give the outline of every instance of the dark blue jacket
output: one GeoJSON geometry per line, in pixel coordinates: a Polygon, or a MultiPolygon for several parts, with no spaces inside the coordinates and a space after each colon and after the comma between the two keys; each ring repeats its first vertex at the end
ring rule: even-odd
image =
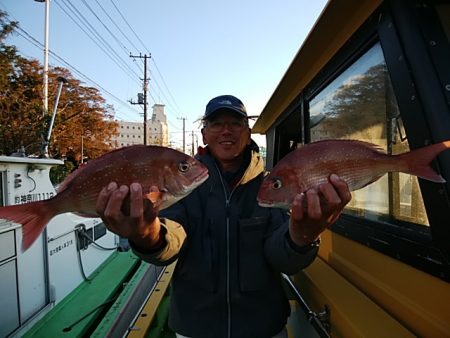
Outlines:
{"type": "Polygon", "coordinates": [[[293,274],[310,264],[317,256],[317,249],[312,249],[304,253],[298,253],[288,242],[288,215],[286,210],[260,207],[255,199],[263,178],[264,170],[263,161],[258,152],[252,151],[248,166],[239,182],[233,187],[226,182],[213,157],[206,152],[197,158],[209,168],[209,179],[188,196],[160,214],[165,234],[166,246],[160,251],[152,255],[137,254],[148,262],[159,265],[168,264],[178,258],[172,281],[171,304],[169,319],[169,326],[176,332],[189,337],[198,338],[258,338],[271,337],[281,331],[285,325],[290,312],[290,307],[281,283],[280,273],[293,274]]]}

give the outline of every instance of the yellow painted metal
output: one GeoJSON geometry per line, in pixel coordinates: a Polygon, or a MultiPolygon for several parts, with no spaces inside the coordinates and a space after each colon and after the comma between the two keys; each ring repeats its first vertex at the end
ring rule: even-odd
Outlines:
{"type": "Polygon", "coordinates": [[[303,274],[295,276],[295,280],[304,294],[306,299],[314,309],[318,311],[323,308],[324,304],[328,305],[331,311],[331,315],[330,320],[333,337],[343,337],[347,338],[358,337],[372,338],[385,337],[415,337],[415,335],[409,331],[359,290],[327,265],[322,259],[317,259],[303,274]]]}
{"type": "Polygon", "coordinates": [[[164,272],[159,280],[156,285],[152,293],[148,299],[132,328],[127,336],[129,338],[145,338],[150,330],[151,324],[154,319],[159,305],[162,299],[169,288],[171,279],[175,268],[176,262],[166,267],[164,272]]]}
{"type": "Polygon", "coordinates": [[[294,278],[315,310],[319,311],[327,303],[331,308],[331,321],[333,337],[401,337],[419,336],[424,337],[450,337],[450,285],[441,280],[337,234],[328,231],[323,234],[319,258],[307,269],[294,278]]]}
{"type": "Polygon", "coordinates": [[[309,34],[280,82],[262,112],[255,124],[252,128],[252,132],[264,134],[273,124],[276,120],[295,99],[305,87],[320,71],[358,29],[364,22],[378,7],[382,2],[382,0],[333,0],[328,3],[315,25],[313,29],[309,34]]]}
{"type": "MultiPolygon", "coordinates": [[[[329,304],[331,308],[332,337],[450,337],[450,284],[442,280],[340,235],[328,231],[323,234],[319,258],[303,272],[295,276],[295,280],[307,300],[316,311],[322,311],[324,304],[329,304]]],[[[266,133],[277,119],[313,79],[382,3],[382,0],[331,0],[298,52],[252,129],[256,133],[266,133]]]]}

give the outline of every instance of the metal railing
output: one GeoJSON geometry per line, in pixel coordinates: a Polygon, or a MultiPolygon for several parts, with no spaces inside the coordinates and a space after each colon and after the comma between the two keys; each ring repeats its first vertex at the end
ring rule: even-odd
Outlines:
{"type": "Polygon", "coordinates": [[[319,313],[312,311],[301,294],[297,287],[288,275],[282,273],[281,275],[286,284],[289,289],[293,294],[296,300],[304,312],[308,321],[316,331],[321,338],[331,338],[330,331],[330,321],[329,323],[330,315],[330,309],[326,304],[323,311],[319,313]]]}

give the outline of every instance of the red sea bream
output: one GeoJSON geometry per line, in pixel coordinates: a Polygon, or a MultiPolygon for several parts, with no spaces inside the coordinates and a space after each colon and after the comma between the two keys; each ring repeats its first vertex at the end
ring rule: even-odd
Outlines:
{"type": "Polygon", "coordinates": [[[56,196],[47,200],[18,205],[8,206],[0,208],[0,217],[23,225],[23,250],[27,249],[37,238],[51,219],[56,215],[67,212],[74,212],[87,217],[98,217],[95,210],[97,197],[101,189],[113,181],[119,185],[129,185],[134,182],[140,183],[143,187],[144,196],[153,202],[154,206],[159,209],[164,209],[186,196],[209,177],[207,168],[195,159],[181,152],[168,148],[156,146],[135,145],[115,150],[89,162],[69,175],[59,188],[56,196]],[[150,186],[157,186],[160,192],[150,192],[150,186]]]}
{"type": "Polygon", "coordinates": [[[410,151],[399,155],[387,155],[377,146],[373,144],[355,140],[324,140],[311,143],[291,152],[281,159],[266,178],[262,184],[257,198],[260,205],[266,207],[277,207],[289,209],[296,194],[303,193],[328,181],[330,174],[336,174],[347,183],[351,191],[362,188],[379,179],[387,172],[402,172],[417,176],[438,183],[444,183],[445,179],[433,170],[430,164],[437,155],[443,151],[450,148],[450,140],[410,151]]]}

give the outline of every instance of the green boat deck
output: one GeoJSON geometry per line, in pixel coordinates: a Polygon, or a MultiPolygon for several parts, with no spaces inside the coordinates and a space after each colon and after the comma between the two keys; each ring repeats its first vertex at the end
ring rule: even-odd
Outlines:
{"type": "Polygon", "coordinates": [[[139,267],[141,263],[140,259],[130,252],[114,252],[90,277],[90,281],[86,281],[74,290],[58,304],[23,336],[28,338],[35,337],[86,337],[91,335],[104,315],[117,298],[126,283],[139,267]]]}

